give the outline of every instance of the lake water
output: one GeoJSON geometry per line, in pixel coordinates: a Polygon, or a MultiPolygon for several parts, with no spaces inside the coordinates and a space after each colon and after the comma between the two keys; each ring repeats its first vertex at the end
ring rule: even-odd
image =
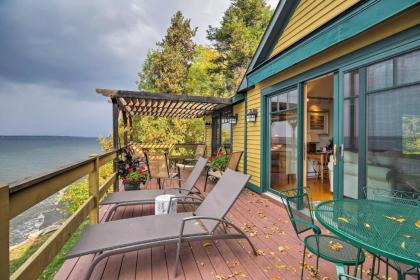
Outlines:
{"type": "MultiPolygon", "coordinates": [[[[59,167],[77,161],[82,160],[87,158],[89,154],[101,152],[101,148],[96,138],[33,136],[0,136],[0,182],[4,182],[8,183],[26,178],[27,177],[54,170],[59,167]]],[[[30,234],[55,223],[63,218],[63,214],[56,209],[60,207],[57,201],[56,196],[52,196],[26,211],[12,220],[10,225],[11,229],[10,244],[14,245],[27,239],[30,234]]]]}

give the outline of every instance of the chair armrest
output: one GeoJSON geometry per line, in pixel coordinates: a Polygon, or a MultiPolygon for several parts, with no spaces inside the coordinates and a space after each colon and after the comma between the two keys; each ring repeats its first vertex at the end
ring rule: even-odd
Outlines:
{"type": "Polygon", "coordinates": [[[312,223],[307,222],[296,218],[291,218],[291,219],[293,222],[301,224],[306,226],[312,228],[312,231],[313,230],[315,234],[320,235],[321,233],[321,229],[316,225],[312,223]]]}

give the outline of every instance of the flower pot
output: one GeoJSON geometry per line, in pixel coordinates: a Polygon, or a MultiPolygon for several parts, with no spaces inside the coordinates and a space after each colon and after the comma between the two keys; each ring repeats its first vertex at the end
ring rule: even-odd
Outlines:
{"type": "Polygon", "coordinates": [[[124,190],[126,191],[139,190],[140,186],[140,183],[125,183],[123,184],[124,186],[124,190]]]}

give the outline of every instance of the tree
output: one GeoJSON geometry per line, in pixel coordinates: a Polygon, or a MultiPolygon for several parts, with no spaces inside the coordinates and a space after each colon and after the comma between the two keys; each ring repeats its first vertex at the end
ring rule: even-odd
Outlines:
{"type": "Polygon", "coordinates": [[[193,58],[189,71],[186,88],[187,93],[191,95],[210,96],[227,97],[228,92],[224,91],[225,85],[225,80],[223,74],[219,73],[215,73],[209,74],[210,69],[215,67],[214,61],[217,56],[217,51],[211,48],[200,45],[196,45],[193,58]]]}
{"type": "Polygon", "coordinates": [[[161,42],[157,43],[158,49],[149,51],[142,70],[139,74],[139,84],[140,89],[146,89],[157,92],[178,93],[185,93],[189,69],[193,58],[195,45],[193,41],[197,28],[192,28],[190,24],[190,19],[185,19],[179,10],[171,19],[171,23],[164,38],[161,42]]]}
{"type": "MultiPolygon", "coordinates": [[[[138,86],[140,90],[146,90],[152,92],[159,92],[179,94],[186,94],[194,91],[187,88],[190,70],[194,58],[195,50],[195,45],[193,41],[197,28],[191,28],[190,19],[185,19],[179,10],[172,18],[166,34],[162,41],[157,43],[157,48],[149,51],[139,75],[138,86]]],[[[200,142],[204,141],[204,125],[202,120],[181,120],[152,117],[134,118],[133,124],[137,137],[136,141],[146,143],[168,143],[170,144],[186,142],[200,142]]]]}
{"type": "Polygon", "coordinates": [[[226,80],[223,91],[227,91],[233,94],[237,88],[255,51],[272,14],[272,12],[264,0],[232,0],[231,6],[226,11],[219,27],[215,27],[209,26],[208,35],[208,39],[213,42],[213,45],[217,51],[218,55],[213,62],[215,66],[210,69],[210,73],[221,73],[225,76],[226,80]]]}

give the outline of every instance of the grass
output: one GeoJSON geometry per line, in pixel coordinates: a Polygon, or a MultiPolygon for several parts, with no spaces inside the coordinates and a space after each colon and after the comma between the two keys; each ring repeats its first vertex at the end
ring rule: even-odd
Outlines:
{"type": "MultiPolygon", "coordinates": [[[[10,252],[10,270],[11,274],[15,272],[37,249],[39,249],[52,233],[50,233],[39,237],[32,241],[29,241],[17,247],[10,252]]],[[[38,279],[46,280],[53,279],[54,276],[63,264],[65,256],[75,244],[79,238],[80,234],[86,223],[82,223],[76,231],[65,244],[58,254],[54,258],[43,272],[38,279]]]]}

